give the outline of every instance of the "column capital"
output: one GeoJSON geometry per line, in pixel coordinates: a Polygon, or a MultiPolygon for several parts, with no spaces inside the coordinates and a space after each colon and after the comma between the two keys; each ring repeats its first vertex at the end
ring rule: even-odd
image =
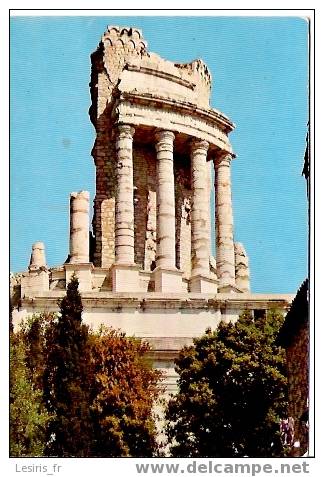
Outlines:
{"type": "Polygon", "coordinates": [[[160,142],[163,141],[170,143],[174,141],[175,137],[175,135],[172,131],[168,130],[160,129],[156,129],[155,132],[155,137],[156,141],[160,142]]]}
{"type": "Polygon", "coordinates": [[[126,124],[117,124],[115,127],[118,134],[120,138],[125,138],[132,139],[135,133],[135,129],[133,126],[126,124]]]}
{"type": "Polygon", "coordinates": [[[216,154],[213,160],[215,167],[218,167],[222,165],[229,166],[230,166],[231,162],[235,157],[236,156],[232,153],[226,151],[222,151],[216,154]]]}
{"type": "Polygon", "coordinates": [[[206,152],[208,152],[209,147],[209,143],[205,140],[202,140],[198,138],[193,137],[190,141],[190,147],[192,152],[193,152],[198,149],[201,149],[205,151],[206,152]]]}

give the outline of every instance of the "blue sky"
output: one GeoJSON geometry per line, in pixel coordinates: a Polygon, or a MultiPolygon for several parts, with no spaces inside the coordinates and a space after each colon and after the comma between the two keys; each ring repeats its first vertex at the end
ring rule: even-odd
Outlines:
{"type": "Polygon", "coordinates": [[[237,127],[230,137],[237,158],[232,165],[232,188],[235,230],[235,240],[243,242],[250,258],[251,286],[253,292],[284,293],[295,292],[307,273],[307,203],[304,179],[301,175],[308,115],[308,25],[302,18],[258,17],[106,17],[15,17],[11,19],[11,185],[11,271],[21,271],[27,269],[32,242],[39,240],[45,241],[48,266],[64,263],[68,252],[69,232],[69,192],[77,190],[89,190],[93,199],[95,190],[95,170],[91,153],[94,140],[94,130],[88,116],[89,105],[90,55],[95,49],[107,25],[133,26],[141,28],[151,50],[172,61],[185,62],[201,57],[209,67],[213,79],[211,106],[220,110],[230,117],[237,127]]]}

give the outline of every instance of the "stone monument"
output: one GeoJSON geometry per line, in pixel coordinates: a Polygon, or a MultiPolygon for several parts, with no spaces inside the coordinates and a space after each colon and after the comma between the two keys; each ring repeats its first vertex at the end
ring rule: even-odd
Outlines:
{"type": "Polygon", "coordinates": [[[173,360],[181,347],[192,342],[193,337],[201,335],[207,327],[215,328],[221,320],[236,320],[243,310],[287,309],[292,299],[291,295],[265,295],[250,293],[248,258],[242,244],[234,243],[231,180],[231,163],[236,158],[228,137],[235,125],[224,114],[210,106],[211,75],[206,65],[199,59],[186,64],[172,63],[149,51],[139,29],[110,26],[104,34],[97,49],[91,56],[91,98],[90,117],[97,133],[92,153],[96,168],[96,187],[92,225],[94,241],[93,251],[89,249],[89,192],[72,192],[70,199],[70,253],[66,263],[50,269],[46,267],[44,243],[34,243],[29,269],[14,285],[20,288],[20,298],[13,315],[16,323],[24,316],[36,312],[57,310],[57,300],[64,295],[66,286],[74,272],[78,276],[84,309],[83,320],[94,327],[103,323],[149,341],[155,365],[165,370],[168,392],[177,389],[173,360]],[[216,243],[216,258],[212,256],[211,227],[215,227],[216,243]],[[211,217],[210,194],[215,194],[215,216],[211,217]],[[215,179],[212,185],[212,167],[215,179]]]}

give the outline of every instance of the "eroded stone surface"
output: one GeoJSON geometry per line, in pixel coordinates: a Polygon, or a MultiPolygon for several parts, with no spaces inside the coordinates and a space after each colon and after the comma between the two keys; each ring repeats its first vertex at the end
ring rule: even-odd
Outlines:
{"type": "Polygon", "coordinates": [[[41,268],[46,268],[45,247],[44,243],[42,242],[35,242],[32,246],[32,250],[30,259],[29,270],[38,270],[41,268]]]}
{"type": "Polygon", "coordinates": [[[235,254],[235,280],[236,286],[244,292],[250,292],[250,280],[249,261],[244,246],[240,242],[235,242],[234,246],[235,254]]]}

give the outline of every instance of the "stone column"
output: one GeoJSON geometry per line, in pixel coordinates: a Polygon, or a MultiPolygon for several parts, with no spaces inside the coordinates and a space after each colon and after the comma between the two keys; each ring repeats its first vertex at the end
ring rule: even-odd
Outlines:
{"type": "Polygon", "coordinates": [[[46,268],[45,247],[43,242],[35,242],[32,246],[32,250],[30,259],[29,270],[37,270],[41,268],[46,268]]]}
{"type": "Polygon", "coordinates": [[[131,126],[122,124],[117,127],[116,147],[117,157],[117,165],[116,174],[117,180],[116,203],[115,215],[116,219],[115,224],[115,258],[116,264],[134,264],[134,195],[133,172],[133,156],[132,152],[133,146],[133,136],[136,130],[131,126]]]}
{"type": "Polygon", "coordinates": [[[176,292],[182,290],[182,281],[181,277],[182,273],[175,267],[175,198],[174,179],[173,156],[173,142],[175,137],[173,132],[165,130],[158,130],[155,135],[156,139],[157,165],[157,239],[156,262],[156,268],[154,272],[155,284],[155,291],[164,292],[176,292]]]}
{"type": "Polygon", "coordinates": [[[217,293],[216,281],[211,277],[209,266],[210,244],[209,215],[210,211],[209,200],[209,192],[207,170],[207,154],[209,146],[208,142],[203,140],[195,139],[191,142],[191,171],[192,193],[191,226],[192,267],[192,274],[190,282],[190,291],[194,292],[217,293]]]}
{"type": "Polygon", "coordinates": [[[81,191],[79,192],[72,192],[70,195],[70,256],[69,263],[65,263],[65,271],[66,287],[71,279],[73,274],[75,274],[79,281],[79,291],[91,291],[92,287],[92,273],[93,266],[89,261],[89,205],[90,195],[88,191],[81,191]]]}
{"type": "Polygon", "coordinates": [[[46,263],[45,252],[45,247],[43,242],[35,242],[32,246],[30,261],[28,269],[28,273],[24,274],[21,279],[21,297],[34,297],[45,291],[49,291],[49,274],[46,263]]]}
{"type": "Polygon", "coordinates": [[[212,252],[211,245],[211,167],[212,161],[206,161],[207,189],[207,193],[208,221],[208,235],[209,239],[208,243],[209,251],[208,249],[209,259],[209,264],[210,262],[212,257],[211,256],[212,252]]]}
{"type": "Polygon", "coordinates": [[[230,153],[222,153],[214,159],[215,175],[215,189],[216,237],[216,251],[217,273],[219,284],[219,291],[227,292],[236,291],[235,284],[235,260],[233,234],[233,220],[231,190],[231,177],[230,168],[232,157],[230,153]]]}
{"type": "Polygon", "coordinates": [[[115,263],[112,267],[112,273],[113,291],[118,292],[124,292],[139,291],[139,271],[134,262],[134,194],[133,171],[133,138],[135,130],[132,126],[125,124],[119,124],[116,129],[116,177],[117,181],[115,211],[115,263]]]}
{"type": "Polygon", "coordinates": [[[78,192],[71,192],[70,197],[70,263],[89,263],[89,202],[90,196],[88,191],[82,191],[78,192]]]}

